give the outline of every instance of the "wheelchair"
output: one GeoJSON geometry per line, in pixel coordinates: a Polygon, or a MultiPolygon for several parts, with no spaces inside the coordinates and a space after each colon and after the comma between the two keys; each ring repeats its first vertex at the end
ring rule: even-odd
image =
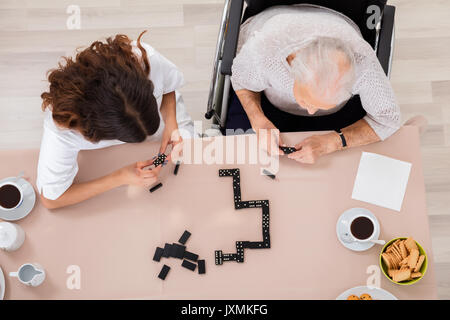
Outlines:
{"type": "Polygon", "coordinates": [[[233,60],[236,54],[240,26],[244,21],[270,7],[278,5],[291,5],[304,3],[323,6],[341,13],[354,21],[360,29],[362,36],[374,49],[382,67],[388,77],[390,77],[394,45],[394,27],[395,7],[387,4],[387,0],[310,0],[306,1],[292,0],[225,0],[221,23],[216,47],[212,77],[208,99],[207,110],[204,118],[213,120],[213,128],[218,129],[223,133],[225,131],[228,107],[231,87],[230,79],[233,60]],[[378,10],[376,16],[373,10],[378,10]],[[371,19],[371,24],[367,22],[371,19]]]}

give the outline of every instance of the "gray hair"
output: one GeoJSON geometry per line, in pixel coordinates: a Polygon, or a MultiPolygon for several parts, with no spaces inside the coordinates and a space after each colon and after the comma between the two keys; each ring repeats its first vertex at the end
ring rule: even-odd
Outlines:
{"type": "Polygon", "coordinates": [[[320,94],[323,99],[330,103],[338,104],[350,98],[352,89],[355,79],[355,56],[352,48],[346,43],[339,39],[327,37],[319,37],[307,43],[296,52],[296,56],[291,63],[291,68],[297,81],[302,84],[306,84],[311,87],[315,94],[320,94]],[[349,67],[343,74],[336,62],[336,58],[339,54],[343,56],[344,61],[349,67]]]}

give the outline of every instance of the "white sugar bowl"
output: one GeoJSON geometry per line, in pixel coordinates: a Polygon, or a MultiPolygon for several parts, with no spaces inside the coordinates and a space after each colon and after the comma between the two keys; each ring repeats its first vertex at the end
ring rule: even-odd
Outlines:
{"type": "Polygon", "coordinates": [[[23,229],[18,225],[14,223],[6,222],[0,222],[0,249],[7,251],[13,251],[17,250],[21,247],[24,242],[25,238],[25,233],[23,229]]]}

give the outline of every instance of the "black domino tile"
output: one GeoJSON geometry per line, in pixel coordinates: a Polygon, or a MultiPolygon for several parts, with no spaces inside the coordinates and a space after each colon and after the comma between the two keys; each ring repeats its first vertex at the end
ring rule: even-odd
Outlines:
{"type": "Polygon", "coordinates": [[[236,242],[236,247],[238,248],[240,247],[246,249],[244,248],[249,248],[250,241],[238,241],[240,242],[236,242]]]}
{"type": "Polygon", "coordinates": [[[183,260],[182,265],[184,267],[192,271],[195,271],[196,267],[196,264],[192,263],[187,260],[183,260]]]}
{"type": "MultiPolygon", "coordinates": [[[[235,207],[236,209],[253,208],[257,208],[266,207],[268,206],[265,201],[267,200],[253,200],[251,201],[243,201],[235,202],[235,207]]],[[[264,215],[264,212],[263,213],[264,215]]]]}
{"type": "Polygon", "coordinates": [[[154,254],[153,259],[155,261],[159,262],[164,252],[164,249],[159,247],[157,247],[154,254]]]}
{"type": "Polygon", "coordinates": [[[294,147],[280,147],[280,148],[284,153],[285,154],[289,154],[297,151],[298,150],[294,147]]]}
{"type": "Polygon", "coordinates": [[[198,260],[198,273],[201,274],[205,274],[206,270],[205,265],[205,260],[198,260]]]}
{"type": "Polygon", "coordinates": [[[163,279],[161,280],[165,280],[166,277],[170,269],[170,267],[166,265],[164,265],[161,270],[158,276],[158,278],[163,279]]]}
{"type": "Polygon", "coordinates": [[[249,242],[246,244],[246,248],[253,249],[258,249],[265,248],[264,242],[262,241],[257,241],[255,242],[249,242]]]}
{"type": "Polygon", "coordinates": [[[262,208],[262,213],[263,217],[269,217],[270,210],[268,205],[264,205],[262,208]]]}
{"type": "Polygon", "coordinates": [[[153,165],[156,167],[158,167],[160,165],[164,164],[164,160],[165,161],[167,156],[165,154],[161,154],[159,155],[158,155],[156,159],[153,161],[153,165]]]}
{"type": "Polygon", "coordinates": [[[184,253],[184,257],[182,258],[187,259],[195,262],[197,261],[199,256],[196,254],[190,252],[186,250],[184,253]]]}
{"type": "Polygon", "coordinates": [[[174,253],[173,257],[180,259],[183,259],[186,247],[186,246],[181,245],[173,242],[172,247],[176,249],[174,249],[174,253]]]}
{"type": "Polygon", "coordinates": [[[223,254],[222,250],[216,250],[215,253],[215,264],[218,265],[222,265],[223,263],[223,254]]]}
{"type": "Polygon", "coordinates": [[[163,257],[167,258],[170,257],[171,248],[172,246],[168,243],[166,243],[164,247],[163,256],[163,257]]]}
{"type": "Polygon", "coordinates": [[[180,243],[184,245],[187,241],[191,235],[192,234],[188,231],[186,229],[178,241],[180,243]]]}
{"type": "Polygon", "coordinates": [[[169,253],[169,257],[176,258],[177,256],[177,246],[176,248],[175,244],[172,244],[170,247],[169,253]]]}
{"type": "Polygon", "coordinates": [[[240,200],[241,196],[241,193],[240,184],[234,184],[233,187],[233,191],[235,199],[239,198],[238,199],[240,202],[241,198],[240,200]]]}
{"type": "Polygon", "coordinates": [[[249,208],[250,206],[249,201],[236,201],[235,204],[235,209],[240,209],[249,208]]]}
{"type": "Polygon", "coordinates": [[[181,162],[179,161],[177,161],[175,167],[174,171],[174,175],[178,175],[177,174],[179,170],[179,166],[180,168],[181,162]]]}
{"type": "Polygon", "coordinates": [[[271,178],[271,179],[275,179],[276,178],[275,174],[272,173],[265,169],[263,169],[263,174],[271,178]]]}
{"type": "Polygon", "coordinates": [[[237,261],[238,259],[238,254],[223,254],[223,261],[237,261]]]}
{"type": "Polygon", "coordinates": [[[164,184],[160,183],[156,185],[149,189],[149,190],[151,193],[157,190],[163,186],[163,185],[164,184]]]}

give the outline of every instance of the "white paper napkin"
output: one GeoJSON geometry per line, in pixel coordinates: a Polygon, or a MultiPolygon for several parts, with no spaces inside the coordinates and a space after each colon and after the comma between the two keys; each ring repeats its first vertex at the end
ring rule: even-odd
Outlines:
{"type": "Polygon", "coordinates": [[[412,164],[377,154],[364,152],[363,151],[353,189],[352,198],[358,200],[363,201],[398,211],[400,211],[407,185],[412,164]]]}

